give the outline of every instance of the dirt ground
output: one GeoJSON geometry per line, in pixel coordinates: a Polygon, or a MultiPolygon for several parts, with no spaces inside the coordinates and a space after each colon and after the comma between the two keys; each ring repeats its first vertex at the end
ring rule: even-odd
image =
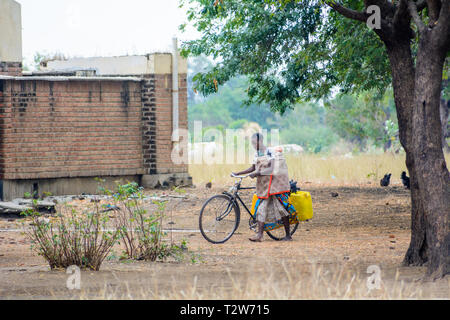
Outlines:
{"type": "MultiPolygon", "coordinates": [[[[409,191],[398,185],[383,188],[366,185],[340,187],[309,184],[302,184],[302,189],[311,192],[315,215],[313,221],[302,223],[292,242],[275,242],[265,235],[264,242],[255,244],[247,240],[254,233],[248,229],[248,214],[242,210],[241,223],[235,235],[224,245],[214,245],[207,242],[198,231],[198,216],[203,203],[208,197],[226,190],[224,186],[207,189],[203,186],[186,189],[185,199],[171,198],[164,224],[165,229],[177,229],[167,236],[177,242],[184,238],[189,242],[185,261],[149,262],[135,262],[112,260],[105,261],[100,272],[83,271],[81,275],[81,291],[71,291],[65,286],[69,275],[62,271],[50,271],[44,259],[30,250],[30,243],[20,232],[22,219],[0,216],[0,299],[169,299],[224,299],[270,299],[397,298],[450,298],[450,279],[446,278],[433,282],[421,281],[425,271],[425,267],[401,267],[402,262],[410,240],[410,204],[409,191]],[[372,265],[380,267],[382,287],[368,292],[367,281],[367,268],[372,265]],[[331,192],[337,192],[340,196],[332,197],[331,192]]],[[[146,194],[181,196],[176,192],[146,190],[146,194]]],[[[243,198],[250,202],[251,192],[245,192],[243,198]]],[[[83,201],[75,200],[75,205],[83,205],[83,201]]]]}

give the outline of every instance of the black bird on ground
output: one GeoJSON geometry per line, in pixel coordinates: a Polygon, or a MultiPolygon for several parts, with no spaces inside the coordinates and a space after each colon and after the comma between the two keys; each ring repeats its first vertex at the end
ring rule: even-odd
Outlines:
{"type": "Polygon", "coordinates": [[[404,186],[408,189],[410,189],[410,178],[407,176],[405,171],[403,171],[401,175],[401,179],[402,181],[404,186]]]}
{"type": "Polygon", "coordinates": [[[386,187],[389,186],[390,183],[391,173],[387,174],[383,177],[384,178],[380,180],[380,184],[382,187],[386,187]]]}

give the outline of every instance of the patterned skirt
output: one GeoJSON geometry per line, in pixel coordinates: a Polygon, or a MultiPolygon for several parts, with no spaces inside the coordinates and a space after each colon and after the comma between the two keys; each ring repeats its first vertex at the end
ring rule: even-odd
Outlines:
{"type": "Polygon", "coordinates": [[[255,205],[255,209],[256,219],[259,222],[263,222],[267,224],[272,223],[276,223],[284,217],[291,216],[296,214],[295,208],[289,202],[289,192],[271,196],[267,199],[258,199],[255,205]]]}

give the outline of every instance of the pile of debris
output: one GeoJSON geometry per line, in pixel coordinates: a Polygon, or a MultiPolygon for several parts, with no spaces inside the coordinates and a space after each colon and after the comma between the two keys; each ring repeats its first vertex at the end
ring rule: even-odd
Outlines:
{"type": "Polygon", "coordinates": [[[0,214],[4,213],[11,214],[19,214],[25,211],[32,209],[33,207],[40,212],[51,213],[56,213],[55,207],[55,203],[51,201],[45,200],[38,200],[34,204],[32,199],[28,199],[18,198],[20,199],[15,199],[9,202],[0,202],[0,214]]]}
{"type": "MultiPolygon", "coordinates": [[[[112,196],[102,195],[92,195],[83,194],[79,195],[55,196],[46,197],[42,200],[36,200],[20,198],[7,202],[0,202],[0,214],[15,214],[19,215],[23,212],[33,208],[39,212],[51,214],[56,213],[55,205],[62,203],[66,203],[77,200],[92,202],[100,202],[103,200],[109,200],[113,198],[112,196]]],[[[142,199],[149,202],[156,201],[170,201],[171,198],[177,198],[181,200],[186,199],[188,196],[178,195],[170,195],[164,194],[160,196],[152,195],[154,196],[146,196],[142,199]]]]}

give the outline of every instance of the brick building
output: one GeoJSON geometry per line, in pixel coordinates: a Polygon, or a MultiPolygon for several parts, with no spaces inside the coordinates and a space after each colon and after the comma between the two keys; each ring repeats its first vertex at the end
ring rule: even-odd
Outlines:
{"type": "MultiPolygon", "coordinates": [[[[16,33],[3,34],[0,52],[0,200],[10,200],[16,197],[22,197],[25,192],[64,194],[95,193],[98,186],[94,178],[102,177],[110,187],[117,181],[135,181],[146,187],[192,184],[186,164],[177,164],[172,161],[171,153],[175,146],[187,151],[187,139],[182,135],[178,137],[171,135],[175,129],[187,129],[187,62],[176,54],[162,53],[137,56],[102,58],[91,58],[63,61],[51,61],[42,72],[31,74],[21,73],[21,37],[9,39],[21,29],[20,19],[9,21],[8,27],[15,23],[16,33]],[[13,43],[5,48],[4,43],[13,43]]],[[[1,16],[20,16],[20,6],[13,0],[0,0],[1,16]]]]}

